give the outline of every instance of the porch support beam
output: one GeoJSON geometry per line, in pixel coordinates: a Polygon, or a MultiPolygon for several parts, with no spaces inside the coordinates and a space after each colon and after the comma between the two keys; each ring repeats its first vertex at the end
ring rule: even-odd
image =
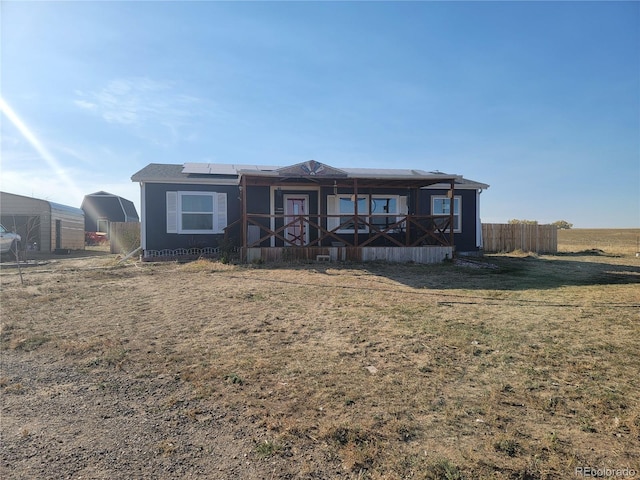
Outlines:
{"type": "Polygon", "coordinates": [[[354,178],[353,185],[354,196],[355,200],[354,203],[354,214],[355,218],[354,227],[354,247],[358,247],[359,228],[358,207],[358,185],[357,178],[354,178]]]}
{"type": "MultiPolygon", "coordinates": [[[[247,246],[247,231],[248,227],[247,208],[247,184],[246,177],[243,175],[241,178],[241,218],[241,228],[242,254],[244,256],[246,256],[247,246]]],[[[241,260],[246,261],[246,257],[241,260]]]]}
{"type": "Polygon", "coordinates": [[[450,209],[449,228],[450,236],[449,243],[452,248],[452,256],[455,255],[454,234],[454,227],[455,193],[455,180],[451,178],[450,185],[450,209]]]}
{"type": "MultiPolygon", "coordinates": [[[[408,213],[413,215],[417,217],[421,215],[420,207],[419,194],[420,190],[419,187],[416,187],[411,190],[412,193],[410,202],[408,202],[408,213]],[[413,207],[413,212],[410,211],[413,207]]],[[[405,245],[409,245],[411,242],[411,231],[410,222],[407,222],[406,231],[406,238],[405,245]]]]}

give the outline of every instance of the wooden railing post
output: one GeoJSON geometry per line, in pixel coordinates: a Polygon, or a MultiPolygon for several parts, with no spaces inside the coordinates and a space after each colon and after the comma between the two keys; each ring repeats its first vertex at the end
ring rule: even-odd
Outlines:
{"type": "Polygon", "coordinates": [[[242,213],[241,228],[241,235],[242,251],[241,253],[242,261],[246,261],[247,249],[247,231],[248,227],[247,206],[247,192],[246,177],[242,175],[241,180],[241,209],[242,213]]]}
{"type": "Polygon", "coordinates": [[[449,221],[450,237],[449,242],[452,249],[452,255],[456,254],[455,253],[454,242],[454,221],[455,199],[455,180],[452,179],[450,183],[450,216],[449,221]]]}
{"type": "Polygon", "coordinates": [[[359,226],[358,211],[358,188],[357,179],[354,179],[354,221],[355,219],[354,226],[354,247],[358,247],[359,226]]]}

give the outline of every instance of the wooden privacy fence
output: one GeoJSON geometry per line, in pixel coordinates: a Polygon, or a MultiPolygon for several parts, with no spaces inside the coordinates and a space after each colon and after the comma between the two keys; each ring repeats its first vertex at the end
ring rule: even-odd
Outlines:
{"type": "Polygon", "coordinates": [[[484,252],[509,252],[517,250],[527,251],[539,253],[557,253],[557,227],[553,225],[517,224],[482,224],[482,229],[484,248],[484,252]]]}
{"type": "Polygon", "coordinates": [[[110,243],[110,252],[115,254],[128,253],[132,251],[140,246],[140,223],[136,222],[111,222],[110,225],[109,237],[110,243]]]}

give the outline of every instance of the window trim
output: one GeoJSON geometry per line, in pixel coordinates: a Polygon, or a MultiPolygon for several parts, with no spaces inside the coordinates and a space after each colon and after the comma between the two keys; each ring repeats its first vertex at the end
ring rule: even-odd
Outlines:
{"type": "Polygon", "coordinates": [[[205,234],[219,234],[224,233],[224,229],[227,225],[227,210],[226,193],[211,191],[166,191],[167,221],[167,233],[188,234],[194,235],[205,234]],[[182,198],[185,196],[209,196],[212,200],[212,208],[211,212],[184,212],[182,206],[182,198]],[[210,215],[212,222],[212,229],[187,229],[183,228],[183,213],[210,215]]]}
{"type": "MultiPolygon", "coordinates": [[[[462,233],[462,196],[458,195],[454,195],[454,223],[455,225],[455,217],[459,218],[457,222],[458,227],[453,230],[454,233],[462,233]],[[457,202],[458,206],[458,214],[455,213],[455,208],[457,202]]],[[[449,215],[445,214],[435,213],[435,200],[452,200],[446,195],[431,195],[431,215],[449,215]]],[[[448,227],[444,232],[449,232],[450,230],[448,227]]]]}
{"type": "Polygon", "coordinates": [[[103,232],[109,234],[110,224],[109,220],[108,219],[103,217],[104,218],[100,218],[96,219],[96,231],[99,232],[103,232]],[[102,230],[100,228],[101,224],[106,224],[106,229],[102,230]]]}

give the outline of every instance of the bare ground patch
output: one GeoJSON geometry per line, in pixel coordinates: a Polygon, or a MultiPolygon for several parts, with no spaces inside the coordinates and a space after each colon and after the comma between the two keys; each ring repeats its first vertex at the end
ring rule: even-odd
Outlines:
{"type": "Polygon", "coordinates": [[[472,268],[456,265],[294,265],[274,267],[234,266],[205,261],[182,264],[115,264],[112,257],[64,261],[23,271],[24,285],[15,272],[2,270],[2,461],[0,469],[3,478],[514,478],[568,478],[578,466],[640,467],[640,392],[636,381],[640,363],[637,347],[640,300],[637,261],[632,257],[575,256],[541,257],[492,256],[485,261],[498,268],[472,268]]]}

